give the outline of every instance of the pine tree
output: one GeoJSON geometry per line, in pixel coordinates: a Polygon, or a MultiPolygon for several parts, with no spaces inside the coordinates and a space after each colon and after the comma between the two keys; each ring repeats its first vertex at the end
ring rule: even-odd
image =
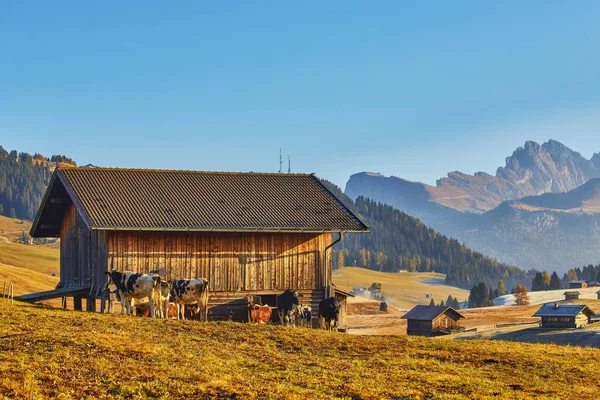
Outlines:
{"type": "Polygon", "coordinates": [[[14,208],[10,208],[10,215],[9,213],[10,218],[16,218],[16,213],[14,208]]]}
{"type": "Polygon", "coordinates": [[[0,204],[0,215],[4,215],[4,209],[2,204],[0,204]]]}
{"type": "Polygon", "coordinates": [[[497,289],[498,296],[502,296],[506,294],[506,290],[505,285],[503,280],[499,280],[497,286],[496,291],[497,289]]]}
{"type": "Polygon", "coordinates": [[[337,264],[338,268],[342,268],[345,266],[344,253],[343,251],[339,251],[338,254],[338,262],[337,264]]]}
{"type": "Polygon", "coordinates": [[[552,290],[556,290],[561,289],[561,282],[559,277],[555,270],[551,276],[550,280],[549,289],[552,290]]]}
{"type": "Polygon", "coordinates": [[[430,306],[435,306],[435,302],[433,298],[432,297],[429,305],[430,306]]]}

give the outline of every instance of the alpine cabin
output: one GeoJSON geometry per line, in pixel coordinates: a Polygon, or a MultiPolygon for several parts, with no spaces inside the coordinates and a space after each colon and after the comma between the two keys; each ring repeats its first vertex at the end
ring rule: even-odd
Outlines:
{"type": "Polygon", "coordinates": [[[431,336],[444,335],[456,331],[463,331],[465,327],[459,326],[458,321],[465,317],[451,307],[445,306],[433,306],[417,305],[401,318],[407,320],[407,335],[431,336]]]}
{"type": "MultiPolygon", "coordinates": [[[[256,298],[272,306],[276,306],[276,296],[287,289],[297,290],[303,302],[317,310],[319,301],[327,296],[341,295],[331,287],[331,247],[339,241],[344,232],[366,232],[369,228],[349,209],[313,174],[220,173],[211,172],[96,168],[57,168],[52,177],[31,230],[31,237],[60,237],[60,276],[62,288],[83,289],[87,294],[87,309],[92,312],[106,282],[105,270],[142,272],[161,271],[165,280],[203,277],[209,280],[209,319],[248,320],[246,304],[256,298]]],[[[81,307],[81,297],[75,297],[75,307],[81,307]]]]}
{"type": "Polygon", "coordinates": [[[596,315],[590,308],[585,305],[570,305],[555,303],[548,304],[544,304],[532,317],[541,317],[541,328],[554,329],[579,328],[583,327],[590,323],[591,317],[596,315]]]}

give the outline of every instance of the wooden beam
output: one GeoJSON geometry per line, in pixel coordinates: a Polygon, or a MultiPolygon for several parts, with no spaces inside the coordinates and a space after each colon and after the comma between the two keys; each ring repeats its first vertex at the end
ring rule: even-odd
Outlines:
{"type": "Polygon", "coordinates": [[[62,198],[54,197],[50,199],[50,203],[57,204],[64,204],[69,203],[71,202],[70,198],[62,198]]]}
{"type": "Polygon", "coordinates": [[[43,230],[49,230],[56,229],[60,229],[60,225],[58,224],[41,224],[40,227],[43,230]]]}
{"type": "Polygon", "coordinates": [[[82,311],[82,298],[80,297],[74,297],[73,302],[74,300],[74,310],[81,311],[82,311]]]}

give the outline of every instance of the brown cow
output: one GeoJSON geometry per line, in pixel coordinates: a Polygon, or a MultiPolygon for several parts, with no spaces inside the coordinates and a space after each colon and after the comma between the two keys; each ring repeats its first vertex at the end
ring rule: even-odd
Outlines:
{"type": "Polygon", "coordinates": [[[249,304],[248,306],[249,322],[256,324],[263,324],[268,323],[271,319],[272,315],[272,311],[271,307],[267,305],[263,306],[254,304],[249,304]]]}

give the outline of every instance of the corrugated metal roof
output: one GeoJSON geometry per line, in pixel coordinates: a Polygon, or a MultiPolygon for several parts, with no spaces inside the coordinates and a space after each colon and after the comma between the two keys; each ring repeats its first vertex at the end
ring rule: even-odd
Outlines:
{"type": "Polygon", "coordinates": [[[456,320],[466,318],[457,311],[450,307],[446,306],[433,306],[417,305],[415,307],[402,317],[402,319],[425,320],[433,320],[442,314],[448,311],[455,316],[456,320]]]}
{"type": "Polygon", "coordinates": [[[591,315],[595,315],[595,313],[585,305],[560,304],[548,303],[550,304],[545,304],[532,316],[537,317],[572,317],[576,316],[580,313],[587,309],[591,314],[591,315]]]}
{"type": "Polygon", "coordinates": [[[305,231],[309,232],[346,231],[365,231],[369,228],[354,214],[313,175],[303,174],[230,173],[185,171],[96,168],[66,168],[55,171],[75,204],[82,210],[83,217],[92,229],[139,230],[257,231],[305,231]]]}

